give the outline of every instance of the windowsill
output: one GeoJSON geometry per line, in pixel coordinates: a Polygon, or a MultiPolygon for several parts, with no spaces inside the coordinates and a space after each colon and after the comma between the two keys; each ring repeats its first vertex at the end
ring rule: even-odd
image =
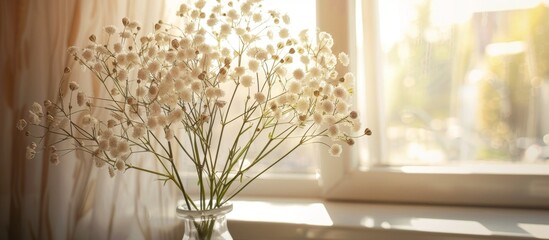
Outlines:
{"type": "Polygon", "coordinates": [[[276,199],[242,198],[234,201],[234,210],[228,215],[230,231],[234,238],[238,240],[257,239],[342,239],[420,239],[424,240],[435,239],[549,239],[549,210],[463,207],[414,205],[407,205],[337,202],[306,199],[276,199]]]}

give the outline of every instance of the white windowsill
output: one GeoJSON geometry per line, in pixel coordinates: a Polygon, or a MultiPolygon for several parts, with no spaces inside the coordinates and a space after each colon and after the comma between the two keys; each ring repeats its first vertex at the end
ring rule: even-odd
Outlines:
{"type": "Polygon", "coordinates": [[[236,240],[260,239],[265,240],[274,239],[368,239],[387,240],[391,239],[426,240],[433,239],[442,240],[473,239],[549,239],[549,210],[463,207],[416,205],[403,205],[337,202],[308,199],[278,199],[242,198],[234,201],[234,210],[228,215],[230,232],[236,240]]]}

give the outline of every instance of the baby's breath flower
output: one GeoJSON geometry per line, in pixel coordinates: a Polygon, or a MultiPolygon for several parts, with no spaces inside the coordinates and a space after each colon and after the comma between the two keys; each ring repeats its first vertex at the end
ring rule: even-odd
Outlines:
{"type": "Polygon", "coordinates": [[[333,92],[334,96],[340,99],[344,99],[343,100],[347,99],[347,90],[344,88],[340,86],[339,86],[335,88],[333,92]]]}
{"type": "Polygon", "coordinates": [[[219,108],[223,108],[226,104],[226,101],[220,100],[216,100],[215,105],[215,106],[219,108]]]}
{"type": "Polygon", "coordinates": [[[321,77],[322,75],[322,71],[317,67],[312,67],[309,71],[309,74],[310,72],[311,76],[316,77],[321,77]]]}
{"type": "Polygon", "coordinates": [[[164,131],[166,140],[168,140],[168,141],[173,139],[174,137],[174,133],[172,129],[170,128],[165,128],[164,131]]]}
{"type": "Polygon", "coordinates": [[[323,120],[323,115],[320,113],[316,112],[314,113],[313,114],[313,119],[314,123],[318,125],[322,124],[323,120]]]}
{"type": "Polygon", "coordinates": [[[117,121],[113,119],[109,119],[107,122],[107,127],[109,128],[113,128],[117,125],[117,121]]]}
{"type": "Polygon", "coordinates": [[[251,3],[247,2],[244,2],[241,6],[241,12],[245,15],[249,15],[251,11],[251,7],[252,7],[251,3]]]}
{"type": "Polygon", "coordinates": [[[157,102],[153,102],[153,103],[149,105],[149,109],[151,117],[152,116],[157,116],[161,114],[162,109],[161,105],[157,102]]]}
{"type": "Polygon", "coordinates": [[[332,47],[334,42],[332,37],[329,33],[325,32],[321,32],[318,34],[319,42],[322,43],[318,45],[325,45],[326,48],[330,48],[332,47]]]}
{"type": "Polygon", "coordinates": [[[342,149],[341,145],[337,144],[333,144],[330,148],[329,152],[331,156],[338,157],[339,157],[342,151],[342,149]]]}
{"type": "Polygon", "coordinates": [[[149,97],[153,98],[158,94],[159,90],[157,86],[155,85],[151,85],[149,88],[148,92],[149,96],[149,97]]]}
{"type": "Polygon", "coordinates": [[[300,61],[304,64],[307,65],[310,63],[310,59],[309,56],[305,55],[303,55],[300,57],[300,61]]]}
{"type": "Polygon", "coordinates": [[[284,62],[285,64],[289,64],[293,63],[293,57],[291,56],[288,56],[284,57],[284,62]]]}
{"type": "Polygon", "coordinates": [[[42,106],[39,103],[35,102],[31,105],[30,110],[31,111],[39,116],[42,116],[43,114],[42,106]]]}
{"type": "MultiPolygon", "coordinates": [[[[338,72],[335,70],[333,70],[329,72],[329,78],[333,80],[335,80],[338,76],[338,72]]],[[[329,68],[333,68],[331,67],[336,64],[333,64],[333,65],[329,67],[329,68]]]]}
{"type": "Polygon", "coordinates": [[[254,94],[254,98],[259,104],[260,102],[260,104],[265,102],[266,100],[266,96],[261,92],[256,92],[258,93],[254,94]]]}
{"type": "Polygon", "coordinates": [[[104,160],[100,159],[102,158],[94,157],[95,166],[98,168],[100,168],[104,166],[105,164],[104,160]]]}
{"type": "Polygon", "coordinates": [[[179,97],[183,102],[187,102],[188,103],[192,102],[192,93],[191,89],[185,88],[179,92],[179,97]]]}
{"type": "Polygon", "coordinates": [[[70,55],[74,55],[72,56],[76,55],[76,54],[78,50],[79,49],[75,46],[71,46],[67,48],[67,53],[70,55]]]}
{"type": "Polygon", "coordinates": [[[295,79],[300,80],[304,78],[305,76],[305,72],[300,68],[294,70],[293,75],[295,79]]]}
{"type": "Polygon", "coordinates": [[[217,18],[213,17],[214,18],[209,18],[207,21],[207,25],[211,27],[215,26],[218,22],[217,18]]]}
{"type": "Polygon", "coordinates": [[[129,52],[128,54],[127,52],[126,58],[129,63],[135,64],[139,64],[140,62],[139,55],[137,53],[133,52],[129,52]]]}
{"type": "Polygon", "coordinates": [[[161,82],[158,88],[158,95],[163,96],[168,94],[172,92],[173,92],[174,86],[174,82],[171,80],[165,80],[161,82]]]}
{"type": "Polygon", "coordinates": [[[50,153],[49,159],[50,163],[54,165],[58,165],[60,161],[59,159],[59,155],[56,153],[50,153]]]}
{"type": "Polygon", "coordinates": [[[218,98],[220,98],[224,96],[225,95],[225,91],[224,90],[219,88],[215,88],[215,96],[218,98]]]}
{"type": "Polygon", "coordinates": [[[288,87],[288,91],[291,93],[297,94],[300,93],[301,89],[301,84],[298,82],[294,80],[293,80],[289,82],[288,87]]]}
{"type": "Polygon", "coordinates": [[[139,28],[140,26],[139,22],[135,21],[132,22],[131,21],[129,25],[128,23],[128,28],[133,29],[131,30],[139,28]]]}
{"type": "Polygon", "coordinates": [[[128,78],[128,74],[127,70],[123,69],[121,69],[116,72],[118,72],[117,79],[119,81],[126,81],[128,78]]]}
{"type": "Polygon", "coordinates": [[[119,141],[119,143],[117,145],[117,151],[123,154],[128,152],[129,151],[130,151],[129,145],[127,141],[119,141]]]}
{"type": "Polygon", "coordinates": [[[109,137],[108,142],[109,147],[112,151],[112,149],[116,149],[119,143],[120,142],[118,138],[114,136],[110,136],[112,137],[109,137]]]}
{"type": "Polygon", "coordinates": [[[109,176],[112,178],[113,177],[116,175],[115,170],[112,166],[109,166],[108,169],[109,176]]]}
{"type": "Polygon", "coordinates": [[[113,96],[118,96],[120,93],[121,92],[117,89],[119,88],[114,87],[110,90],[110,94],[113,96]]]}
{"type": "Polygon", "coordinates": [[[100,139],[98,142],[98,149],[102,151],[107,151],[109,148],[109,143],[108,139],[100,139]]]}
{"type": "Polygon", "coordinates": [[[254,78],[250,75],[245,75],[241,77],[240,82],[244,87],[251,87],[253,83],[254,78]]]}
{"type": "Polygon", "coordinates": [[[30,123],[34,125],[36,125],[40,124],[41,120],[39,116],[35,113],[34,112],[29,110],[28,113],[28,118],[30,123]]]}
{"type": "Polygon", "coordinates": [[[262,21],[262,15],[259,13],[254,13],[252,16],[252,20],[257,23],[262,21]]]}
{"type": "Polygon", "coordinates": [[[331,85],[327,85],[323,87],[322,90],[322,94],[326,96],[331,96],[333,92],[333,86],[331,85]]]}
{"type": "Polygon", "coordinates": [[[166,53],[165,55],[165,59],[167,62],[171,62],[170,63],[175,61],[176,59],[176,53],[174,51],[170,51],[166,53]]]}
{"type": "Polygon", "coordinates": [[[302,43],[309,43],[309,39],[308,30],[306,29],[304,30],[302,30],[299,34],[299,38],[302,43]]]}
{"type": "Polygon", "coordinates": [[[336,105],[336,112],[341,113],[346,113],[348,109],[348,105],[347,103],[343,101],[339,101],[336,105]]]}
{"type": "Polygon", "coordinates": [[[198,80],[194,80],[191,84],[191,89],[194,93],[198,93],[202,92],[203,88],[203,84],[202,81],[198,80]]]}
{"type": "Polygon", "coordinates": [[[82,53],[82,57],[85,61],[89,61],[92,60],[93,56],[93,54],[92,50],[88,49],[84,49],[82,53]]]}
{"type": "Polygon", "coordinates": [[[147,127],[151,129],[153,129],[159,126],[158,123],[157,118],[153,116],[152,116],[148,118],[147,123],[147,127]]]}
{"type": "Polygon", "coordinates": [[[98,73],[101,73],[103,69],[103,65],[102,67],[101,63],[97,62],[98,63],[93,64],[93,70],[98,73]]]}
{"type": "Polygon", "coordinates": [[[180,16],[187,14],[187,13],[190,9],[188,5],[186,3],[182,3],[179,8],[179,11],[176,13],[180,16]]]}
{"type": "Polygon", "coordinates": [[[92,118],[90,114],[86,114],[82,117],[81,124],[85,125],[89,125],[93,122],[92,118]]]}
{"type": "Polygon", "coordinates": [[[346,67],[348,66],[350,61],[348,55],[346,53],[342,52],[340,54],[339,52],[338,58],[342,65],[346,67]]]}
{"type": "Polygon", "coordinates": [[[137,125],[133,127],[132,134],[132,138],[137,139],[143,137],[146,131],[146,129],[141,125],[137,125]]]}
{"type": "Polygon", "coordinates": [[[27,146],[26,149],[26,156],[25,154],[26,159],[30,160],[35,158],[36,152],[35,148],[31,147],[32,146],[27,146]]]}
{"type": "Polygon", "coordinates": [[[290,24],[290,18],[288,14],[284,14],[282,17],[283,22],[287,25],[290,24]]]}
{"type": "Polygon", "coordinates": [[[160,116],[156,116],[156,121],[157,121],[159,126],[163,126],[168,125],[168,118],[164,115],[158,115],[160,116]]]}
{"type": "Polygon", "coordinates": [[[322,123],[327,126],[330,126],[336,124],[337,120],[336,119],[333,115],[323,115],[322,123]]]}
{"type": "Polygon", "coordinates": [[[240,66],[239,67],[235,67],[234,69],[234,73],[236,77],[239,77],[244,75],[246,70],[244,67],[240,66]]]}
{"type": "Polygon", "coordinates": [[[131,37],[131,32],[127,31],[122,32],[120,33],[120,37],[124,39],[127,39],[131,37]]]}
{"type": "Polygon", "coordinates": [[[206,5],[206,1],[204,0],[199,0],[195,3],[195,7],[199,9],[205,8],[203,7],[206,5]]]}
{"type": "Polygon", "coordinates": [[[78,106],[83,106],[85,102],[85,93],[81,91],[80,90],[77,94],[77,102],[78,106]]]}
{"type": "Polygon", "coordinates": [[[280,30],[279,33],[280,38],[285,39],[289,37],[289,30],[286,28],[284,28],[280,30]]]}
{"type": "Polygon", "coordinates": [[[242,28],[236,28],[235,31],[237,35],[242,36],[247,33],[246,29],[242,28]]]}
{"type": "Polygon", "coordinates": [[[284,77],[287,73],[287,69],[284,67],[278,67],[276,70],[277,75],[282,76],[280,77],[284,77]]]}
{"type": "Polygon", "coordinates": [[[344,77],[344,82],[347,84],[345,85],[349,85],[353,83],[355,79],[354,76],[354,74],[350,72],[349,72],[345,74],[344,77]]]}
{"type": "Polygon", "coordinates": [[[336,138],[339,134],[339,129],[337,125],[330,125],[332,126],[328,127],[327,131],[327,135],[332,138],[336,138]]]}
{"type": "Polygon", "coordinates": [[[334,110],[334,106],[333,102],[332,102],[328,100],[324,100],[326,101],[322,101],[321,106],[322,106],[322,110],[327,113],[332,113],[334,110]]]}
{"type": "Polygon", "coordinates": [[[240,18],[240,14],[234,9],[230,9],[227,13],[228,18],[233,21],[235,21],[239,19],[240,18]]]}
{"type": "Polygon", "coordinates": [[[116,61],[118,65],[122,66],[126,66],[129,62],[127,58],[127,55],[123,53],[120,53],[116,55],[116,61]]]}
{"type": "Polygon", "coordinates": [[[74,81],[71,81],[69,84],[69,89],[73,91],[77,90],[79,88],[79,84],[74,81]]]}
{"type": "Polygon", "coordinates": [[[205,94],[206,98],[215,98],[216,96],[215,92],[215,88],[213,87],[207,87],[205,91],[205,94]]]}
{"type": "Polygon", "coordinates": [[[113,46],[114,51],[115,53],[119,53],[122,52],[123,48],[121,43],[115,43],[113,46]]]}
{"type": "Polygon", "coordinates": [[[260,63],[258,63],[260,62],[254,59],[252,59],[248,62],[248,66],[250,70],[254,72],[258,72],[260,63]]]}
{"type": "Polygon", "coordinates": [[[114,34],[117,31],[115,26],[114,25],[110,25],[105,27],[105,32],[110,35],[114,34]]]}
{"type": "Polygon", "coordinates": [[[182,109],[180,108],[178,108],[171,112],[170,113],[168,117],[168,121],[171,123],[178,122],[182,120],[184,116],[184,113],[182,109]]]}
{"type": "Polygon", "coordinates": [[[27,125],[27,124],[26,120],[22,119],[19,119],[16,124],[16,128],[20,131],[23,131],[27,125]]]}
{"type": "Polygon", "coordinates": [[[231,25],[227,24],[222,24],[220,27],[220,35],[222,36],[226,36],[230,34],[232,30],[232,29],[231,25]]]}
{"type": "Polygon", "coordinates": [[[309,100],[304,98],[302,98],[297,101],[296,108],[297,111],[302,114],[307,113],[307,112],[309,108],[309,100]]]}

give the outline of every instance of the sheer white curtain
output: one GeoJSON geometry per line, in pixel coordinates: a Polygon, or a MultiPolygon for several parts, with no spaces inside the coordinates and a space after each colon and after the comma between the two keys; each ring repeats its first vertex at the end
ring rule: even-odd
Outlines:
{"type": "Polygon", "coordinates": [[[0,148],[0,239],[177,239],[183,233],[175,216],[175,202],[178,192],[169,187],[161,187],[162,183],[143,173],[128,172],[110,179],[106,168],[97,169],[89,159],[75,155],[65,155],[58,166],[51,166],[46,158],[40,155],[32,160],[25,160],[25,147],[32,141],[16,130],[15,122],[26,114],[28,108],[34,101],[41,102],[45,99],[54,97],[65,66],[73,67],[71,78],[79,82],[81,86],[93,88],[101,96],[100,88],[92,83],[90,74],[79,70],[79,66],[73,63],[66,53],[67,46],[84,46],[89,43],[88,37],[93,33],[101,37],[104,26],[112,24],[121,27],[121,19],[125,17],[140,22],[144,32],[151,32],[155,22],[172,14],[163,1],[149,1],[127,0],[114,1],[104,0],[90,1],[68,0],[12,0],[0,2],[0,45],[2,49],[0,60],[1,87],[0,100],[0,130],[2,134],[0,148]]]}

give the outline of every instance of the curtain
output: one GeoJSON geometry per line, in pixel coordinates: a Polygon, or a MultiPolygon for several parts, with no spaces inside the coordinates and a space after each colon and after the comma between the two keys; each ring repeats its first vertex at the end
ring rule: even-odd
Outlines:
{"type": "Polygon", "coordinates": [[[80,71],[80,67],[69,58],[66,49],[73,45],[82,47],[89,43],[88,37],[92,34],[102,35],[104,25],[122,26],[121,19],[125,17],[140,22],[144,32],[151,32],[155,22],[166,17],[166,4],[162,1],[122,0],[118,1],[100,0],[95,1],[67,0],[9,0],[0,2],[0,42],[2,53],[0,60],[1,87],[0,92],[0,130],[2,134],[0,148],[0,239],[174,239],[182,236],[182,228],[175,217],[177,191],[169,186],[163,187],[161,182],[143,173],[131,171],[110,178],[106,168],[96,168],[91,160],[79,155],[64,155],[58,166],[52,166],[46,157],[39,154],[32,160],[25,160],[25,148],[32,141],[15,128],[16,121],[24,116],[32,103],[54,98],[66,65],[74,69],[69,78],[79,82],[81,86],[95,90],[96,94],[101,95],[100,88],[92,81],[89,72],[80,71]]]}

